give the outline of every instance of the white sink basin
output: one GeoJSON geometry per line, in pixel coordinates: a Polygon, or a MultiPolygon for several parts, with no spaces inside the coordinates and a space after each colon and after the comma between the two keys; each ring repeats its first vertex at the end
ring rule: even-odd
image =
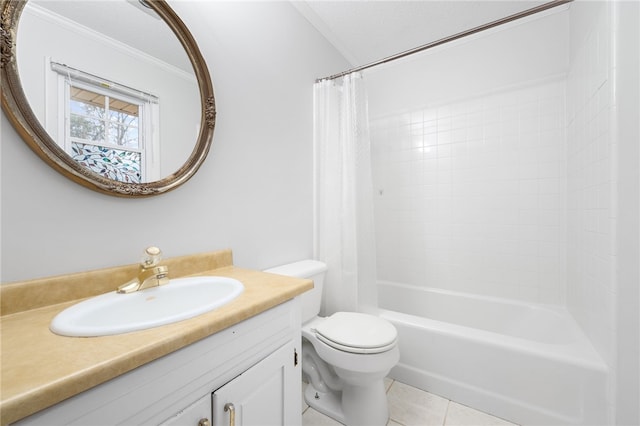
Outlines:
{"type": "Polygon", "coordinates": [[[66,309],[57,315],[50,324],[51,331],[59,335],[81,337],[113,335],[151,328],[172,323],[197,316],[220,307],[230,302],[243,292],[244,287],[240,281],[231,278],[214,276],[203,276],[173,279],[168,284],[127,294],[121,294],[114,292],[103,294],[81,302],[66,309]]]}

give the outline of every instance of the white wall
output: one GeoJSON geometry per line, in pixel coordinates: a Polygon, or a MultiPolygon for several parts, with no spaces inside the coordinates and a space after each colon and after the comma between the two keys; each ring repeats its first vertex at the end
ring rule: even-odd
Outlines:
{"type": "Polygon", "coordinates": [[[337,72],[350,66],[346,60],[308,24],[288,2],[235,2],[171,1],[173,7],[191,29],[209,66],[215,88],[218,116],[212,150],[197,174],[182,187],[161,196],[142,199],[125,199],[103,195],[75,184],[45,165],[22,141],[3,114],[1,121],[1,157],[2,283],[137,262],[142,249],[149,244],[159,245],[168,257],[224,248],[234,249],[235,264],[243,267],[262,268],[310,256],[312,252],[312,86],[315,78],[337,72]]]}
{"type": "Polygon", "coordinates": [[[617,2],[614,7],[614,32],[616,41],[614,71],[617,89],[615,99],[617,135],[618,178],[617,193],[617,243],[616,334],[617,344],[616,367],[617,374],[616,393],[616,424],[625,425],[640,425],[640,284],[640,225],[640,122],[638,118],[640,107],[640,14],[640,2],[617,2]]]}
{"type": "Polygon", "coordinates": [[[640,301],[638,294],[640,256],[638,247],[639,229],[639,148],[640,132],[638,126],[640,37],[638,31],[640,8],[637,2],[594,2],[580,1],[573,5],[571,11],[571,68],[568,78],[568,141],[569,145],[568,158],[568,222],[570,226],[568,236],[567,306],[612,370],[609,392],[612,397],[609,403],[611,424],[639,425],[640,377],[639,367],[640,325],[638,314],[640,301]]]}
{"type": "Polygon", "coordinates": [[[617,347],[616,420],[616,424],[633,425],[640,424],[640,325],[640,284],[640,250],[639,246],[640,234],[640,151],[639,147],[640,135],[640,122],[637,115],[640,110],[640,35],[638,23],[640,19],[640,2],[622,2],[616,4],[615,11],[616,34],[618,42],[615,69],[618,86],[616,104],[618,116],[618,152],[619,164],[618,196],[617,297],[616,327],[617,347]]]}
{"type": "Polygon", "coordinates": [[[369,111],[372,118],[400,111],[406,112],[432,105],[461,101],[519,87],[531,82],[565,73],[568,65],[568,14],[565,6],[556,8],[424,51],[420,53],[367,70],[365,74],[368,82],[369,111]]]}
{"type": "Polygon", "coordinates": [[[612,45],[611,8],[609,2],[576,2],[571,9],[571,64],[567,81],[568,150],[567,155],[568,180],[567,185],[568,258],[567,263],[567,306],[609,366],[613,365],[614,355],[615,274],[614,267],[615,260],[616,180],[616,142],[614,130],[614,109],[612,69],[612,45]]]}
{"type": "Polygon", "coordinates": [[[419,55],[415,58],[367,72],[371,116],[379,279],[528,301],[560,304],[564,303],[565,261],[565,94],[564,73],[567,67],[568,13],[565,8],[520,21],[419,55]]]}

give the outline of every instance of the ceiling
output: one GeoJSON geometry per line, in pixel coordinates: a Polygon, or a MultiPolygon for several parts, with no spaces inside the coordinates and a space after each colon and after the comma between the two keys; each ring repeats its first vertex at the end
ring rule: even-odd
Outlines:
{"type": "Polygon", "coordinates": [[[413,0],[332,1],[319,0],[297,0],[292,2],[299,12],[333,44],[354,67],[367,64],[387,57],[493,21],[548,2],[548,0],[413,0]]]}

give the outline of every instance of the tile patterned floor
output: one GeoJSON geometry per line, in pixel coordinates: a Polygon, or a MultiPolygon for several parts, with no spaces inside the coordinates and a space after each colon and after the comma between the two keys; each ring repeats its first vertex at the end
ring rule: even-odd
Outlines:
{"type": "MultiPolygon", "coordinates": [[[[387,426],[517,426],[512,423],[430,393],[421,390],[388,378],[385,382],[389,404],[390,418],[387,426]]],[[[302,419],[303,426],[342,426],[340,423],[322,414],[307,406],[303,396],[302,408],[303,412],[302,419]]],[[[303,383],[303,393],[307,384],[303,383]]]]}

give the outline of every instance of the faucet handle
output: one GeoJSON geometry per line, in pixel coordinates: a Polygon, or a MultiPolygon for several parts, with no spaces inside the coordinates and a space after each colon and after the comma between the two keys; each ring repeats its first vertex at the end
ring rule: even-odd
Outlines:
{"type": "Polygon", "coordinates": [[[148,268],[153,267],[159,264],[162,258],[162,251],[158,247],[154,246],[150,246],[145,249],[143,258],[141,264],[143,267],[148,268]]]}

